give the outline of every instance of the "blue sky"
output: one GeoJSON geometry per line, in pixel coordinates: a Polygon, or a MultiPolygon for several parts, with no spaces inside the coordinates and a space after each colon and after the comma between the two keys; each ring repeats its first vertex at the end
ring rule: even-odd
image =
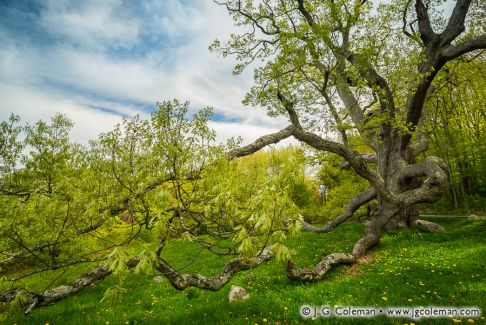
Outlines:
{"type": "Polygon", "coordinates": [[[276,130],[285,125],[285,121],[269,118],[262,109],[251,109],[242,105],[241,100],[251,84],[251,70],[237,77],[232,75],[233,60],[208,52],[208,46],[213,39],[227,39],[235,29],[225,10],[208,0],[152,0],[134,1],[112,0],[1,0],[0,5],[0,104],[0,120],[5,120],[11,112],[20,115],[23,121],[33,122],[39,119],[46,119],[58,112],[64,113],[74,121],[73,138],[85,142],[110,129],[125,116],[141,115],[148,116],[155,107],[155,102],[175,98],[190,101],[194,109],[206,106],[214,106],[216,115],[211,125],[217,132],[219,141],[239,134],[248,142],[259,136],[276,130]]]}

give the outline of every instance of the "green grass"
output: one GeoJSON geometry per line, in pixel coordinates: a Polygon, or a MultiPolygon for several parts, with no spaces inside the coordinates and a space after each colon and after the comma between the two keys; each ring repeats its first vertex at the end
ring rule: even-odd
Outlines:
{"type": "MultiPolygon", "coordinates": [[[[304,304],[314,305],[388,306],[479,306],[486,315],[486,220],[471,222],[460,219],[433,219],[445,226],[448,232],[441,234],[421,233],[411,229],[406,229],[394,234],[386,234],[379,245],[372,251],[366,261],[353,267],[341,266],[331,271],[323,282],[306,284],[288,280],[285,275],[283,266],[274,260],[255,269],[238,274],[229,285],[218,292],[210,292],[192,288],[181,292],[171,287],[167,280],[159,284],[152,280],[153,276],[139,276],[129,273],[123,280],[112,277],[83,291],[76,296],[51,306],[35,310],[26,316],[18,312],[8,323],[27,324],[124,324],[266,324],[290,324],[313,323],[352,324],[419,324],[453,324],[451,319],[423,319],[419,321],[386,318],[356,319],[333,318],[329,319],[305,320],[299,315],[299,307],[304,304]],[[110,286],[121,282],[127,290],[123,300],[115,305],[100,303],[104,291],[110,286]],[[227,297],[231,284],[241,285],[252,295],[248,300],[229,304],[227,297]]],[[[363,226],[359,224],[345,224],[328,234],[316,234],[304,232],[288,241],[288,245],[297,252],[293,259],[299,266],[312,266],[325,254],[337,251],[350,251],[354,243],[362,234],[363,226]]],[[[194,264],[185,268],[184,272],[196,271],[208,275],[216,274],[227,260],[202,251],[194,264]]],[[[174,241],[166,248],[171,255],[167,257],[176,268],[187,264],[200,249],[196,246],[174,241]]],[[[60,279],[68,279],[83,271],[84,266],[63,275],[60,279]]],[[[44,281],[39,280],[39,287],[45,286],[51,278],[45,276],[44,281]]],[[[485,319],[475,318],[475,324],[486,324],[485,319]]],[[[468,319],[462,319],[462,324],[468,324],[468,319]]],[[[51,279],[60,274],[53,272],[51,279]]]]}

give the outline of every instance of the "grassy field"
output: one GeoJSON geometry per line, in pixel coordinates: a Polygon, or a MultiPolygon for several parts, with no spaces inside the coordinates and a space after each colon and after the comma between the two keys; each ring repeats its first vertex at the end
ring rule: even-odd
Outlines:
{"type": "MultiPolygon", "coordinates": [[[[485,324],[486,304],[486,220],[470,221],[463,219],[433,219],[449,231],[440,234],[422,233],[407,228],[395,234],[386,234],[379,245],[358,265],[339,267],[330,272],[325,280],[315,284],[304,284],[288,280],[285,275],[283,265],[273,261],[250,271],[239,273],[230,283],[243,286],[252,296],[247,300],[229,304],[227,297],[231,284],[217,292],[208,292],[193,288],[180,292],[170,286],[167,280],[157,283],[153,280],[153,276],[141,276],[130,274],[121,279],[112,277],[85,290],[76,296],[54,305],[34,311],[26,316],[18,312],[8,324],[219,324],[290,324],[313,323],[352,324],[461,324],[485,324]],[[482,309],[484,317],[456,319],[423,319],[419,320],[378,317],[365,319],[328,318],[304,319],[299,314],[300,307],[305,304],[311,305],[370,306],[380,307],[401,306],[476,306],[482,309]],[[108,286],[121,283],[127,291],[121,301],[115,304],[100,302],[108,286]]],[[[345,224],[329,234],[302,233],[298,236],[288,240],[288,245],[297,252],[293,259],[299,266],[311,266],[320,260],[323,254],[338,251],[350,251],[354,243],[362,234],[363,224],[345,224]]],[[[172,242],[167,250],[171,252],[167,258],[176,267],[182,267],[191,261],[192,256],[199,254],[196,262],[184,268],[184,272],[196,271],[208,275],[215,274],[227,260],[212,255],[194,245],[172,242]]],[[[78,269],[63,274],[54,272],[41,280],[36,279],[40,288],[57,276],[61,280],[70,278],[84,270],[78,269]]]]}

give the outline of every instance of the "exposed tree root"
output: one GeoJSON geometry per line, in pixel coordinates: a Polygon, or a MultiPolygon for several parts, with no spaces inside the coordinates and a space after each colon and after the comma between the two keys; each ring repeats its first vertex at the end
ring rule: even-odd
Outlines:
{"type": "Polygon", "coordinates": [[[312,269],[304,269],[298,267],[290,261],[288,262],[286,271],[287,277],[294,280],[298,280],[306,282],[315,282],[323,279],[332,266],[343,264],[354,264],[358,262],[361,257],[365,256],[369,249],[380,241],[380,232],[389,220],[395,216],[400,210],[394,206],[382,205],[380,213],[373,218],[371,222],[367,227],[365,235],[355,243],[351,254],[343,253],[333,253],[326,256],[312,269]]]}
{"type": "Polygon", "coordinates": [[[444,227],[440,225],[429,221],[418,219],[419,220],[415,220],[412,225],[418,229],[423,231],[432,232],[444,232],[446,231],[444,227]]]}

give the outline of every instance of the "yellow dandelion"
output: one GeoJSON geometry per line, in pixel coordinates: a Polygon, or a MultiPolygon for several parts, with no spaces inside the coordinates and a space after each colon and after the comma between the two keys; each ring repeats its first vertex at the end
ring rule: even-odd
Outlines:
{"type": "Polygon", "coordinates": [[[462,323],[462,321],[458,319],[453,319],[453,323],[455,324],[462,323]]]}
{"type": "Polygon", "coordinates": [[[386,297],[382,297],[382,300],[387,301],[389,299],[386,297]]]}
{"type": "Polygon", "coordinates": [[[262,321],[264,322],[262,323],[264,323],[268,322],[267,321],[266,317],[265,319],[264,317],[262,321]]]}
{"type": "Polygon", "coordinates": [[[468,319],[468,323],[471,323],[472,324],[476,322],[472,319],[468,319]]]}

